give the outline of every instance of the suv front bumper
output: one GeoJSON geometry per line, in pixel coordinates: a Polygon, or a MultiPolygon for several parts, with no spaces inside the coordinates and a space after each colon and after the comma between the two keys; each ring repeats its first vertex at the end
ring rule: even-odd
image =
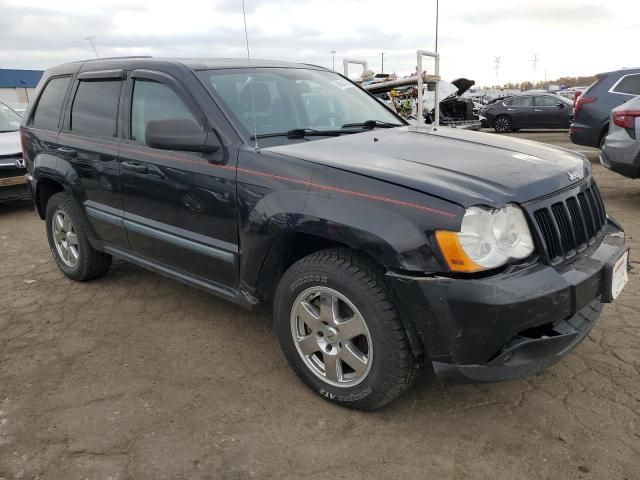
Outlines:
{"type": "Polygon", "coordinates": [[[572,350],[584,339],[599,317],[604,303],[610,301],[610,280],[613,264],[627,249],[622,230],[609,219],[606,232],[598,245],[593,245],[566,264],[554,267],[539,263],[484,278],[413,277],[389,274],[388,278],[394,290],[401,316],[408,325],[409,335],[419,338],[438,376],[451,380],[473,382],[491,382],[518,378],[536,373],[550,366],[572,350]]]}

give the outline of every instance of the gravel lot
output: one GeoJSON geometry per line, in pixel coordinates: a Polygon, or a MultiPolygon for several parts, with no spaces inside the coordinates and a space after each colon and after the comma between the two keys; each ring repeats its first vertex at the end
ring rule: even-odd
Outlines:
{"type": "MultiPolygon", "coordinates": [[[[82,285],[67,280],[57,269],[46,244],[44,223],[24,203],[0,207],[0,479],[165,479],[274,478],[357,479],[361,478],[506,479],[640,479],[640,286],[637,270],[631,272],[629,284],[616,303],[609,306],[587,340],[562,362],[535,378],[485,386],[443,386],[427,370],[401,399],[380,412],[365,414],[332,406],[304,387],[289,369],[263,319],[199,291],[118,261],[106,277],[82,285]]],[[[594,170],[610,213],[624,224],[632,247],[632,262],[638,264],[640,229],[640,182],[626,180],[594,164],[594,170]]],[[[516,135],[573,148],[564,132],[522,132],[516,135]]]]}

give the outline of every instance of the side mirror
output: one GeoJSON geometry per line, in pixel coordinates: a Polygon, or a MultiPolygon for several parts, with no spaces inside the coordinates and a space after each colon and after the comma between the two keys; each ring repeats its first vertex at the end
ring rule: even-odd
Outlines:
{"type": "Polygon", "coordinates": [[[183,118],[175,118],[177,119],[157,120],[148,122],[145,131],[145,140],[148,146],[159,149],[208,153],[214,152],[221,148],[221,144],[219,138],[213,131],[209,132],[205,132],[201,126],[191,119],[183,118]]]}
{"type": "Polygon", "coordinates": [[[557,107],[561,109],[564,108],[565,108],[566,105],[564,103],[560,102],[556,104],[557,107]]]}

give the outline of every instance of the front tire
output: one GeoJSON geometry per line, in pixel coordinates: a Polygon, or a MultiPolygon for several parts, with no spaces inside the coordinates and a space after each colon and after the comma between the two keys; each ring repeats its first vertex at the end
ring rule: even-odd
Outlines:
{"type": "Polygon", "coordinates": [[[53,257],[61,271],[68,277],[77,281],[84,281],[96,278],[105,274],[109,269],[111,262],[111,256],[96,250],[91,246],[86,231],[86,224],[77,204],[67,193],[57,193],[50,198],[47,204],[45,217],[48,241],[53,257]]]}
{"type": "Polygon", "coordinates": [[[277,288],[274,301],[275,326],[283,352],[293,369],[306,385],[325,399],[347,407],[363,410],[374,410],[392,401],[412,384],[417,370],[417,362],[410,348],[405,329],[400,320],[381,269],[365,256],[346,249],[331,249],[312,254],[295,263],[283,276],[277,288]]]}
{"type": "Polygon", "coordinates": [[[511,120],[508,116],[502,115],[496,118],[494,122],[494,130],[498,133],[506,133],[511,131],[512,124],[511,120]]]}

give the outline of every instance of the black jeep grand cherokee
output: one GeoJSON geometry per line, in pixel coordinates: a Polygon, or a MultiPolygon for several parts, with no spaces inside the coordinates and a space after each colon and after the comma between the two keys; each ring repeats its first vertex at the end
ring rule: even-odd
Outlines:
{"type": "Polygon", "coordinates": [[[453,129],[413,128],[348,79],[320,67],[261,61],[219,60],[174,60],[127,58],[78,62],[47,70],[21,131],[30,187],[57,265],[71,279],[82,281],[105,275],[114,256],[203,289],[247,307],[272,304],[276,331],[287,359],[303,381],[322,397],[354,408],[373,409],[390,402],[411,384],[419,363],[431,362],[439,376],[470,381],[498,381],[535,373],[556,362],[585,338],[606,304],[620,292],[627,278],[627,248],[621,227],[607,213],[585,157],[545,145],[453,129]]]}

